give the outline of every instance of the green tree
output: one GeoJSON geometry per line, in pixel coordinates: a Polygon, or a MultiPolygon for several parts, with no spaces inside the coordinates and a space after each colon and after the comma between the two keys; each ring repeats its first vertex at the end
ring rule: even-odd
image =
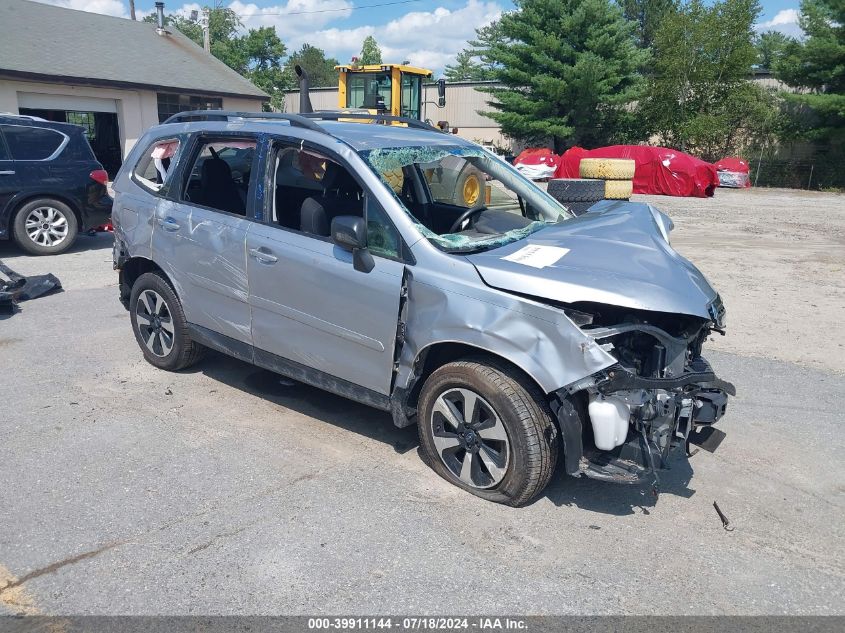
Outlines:
{"type": "Polygon", "coordinates": [[[690,0],[676,11],[665,16],[655,36],[652,72],[647,93],[639,111],[650,132],[658,134],[662,143],[699,155],[707,160],[716,160],[728,154],[734,154],[747,145],[758,143],[776,132],[778,113],[775,97],[767,90],[749,81],[753,65],[757,60],[753,27],[760,10],[757,0],[718,0],[711,4],[701,0],[690,0]]]}
{"type": "Polygon", "coordinates": [[[294,66],[298,64],[308,73],[311,87],[319,87],[338,86],[338,72],[334,67],[340,64],[336,58],[326,58],[325,53],[322,49],[304,43],[301,48],[290,55],[287,65],[288,74],[295,83],[294,66]]]}
{"type": "Polygon", "coordinates": [[[761,68],[769,70],[773,69],[777,63],[784,55],[787,49],[794,40],[794,39],[778,31],[768,31],[759,35],[756,40],[755,44],[758,54],[756,65],[761,68]]]}
{"type": "Polygon", "coordinates": [[[495,99],[489,103],[495,110],[484,113],[501,125],[503,133],[514,138],[531,142],[553,141],[557,153],[574,144],[593,146],[605,144],[617,137],[628,106],[638,98],[641,81],[639,71],[647,59],[647,52],[636,47],[633,25],[624,18],[619,7],[607,0],[517,0],[517,10],[504,15],[499,22],[497,37],[484,55],[493,68],[493,76],[500,85],[487,90],[495,99]]]}
{"type": "Polygon", "coordinates": [[[678,5],[678,0],[617,0],[626,18],[636,24],[636,31],[640,46],[647,48],[652,46],[656,32],[662,20],[667,14],[676,10],[678,5]]]}
{"type": "Polygon", "coordinates": [[[774,68],[776,76],[790,86],[803,89],[804,93],[783,95],[788,101],[798,107],[803,135],[811,139],[824,140],[830,147],[838,147],[840,154],[845,143],[845,2],[841,0],[802,0],[799,24],[807,36],[802,42],[795,40],[789,43],[774,68]]]}
{"type": "Polygon", "coordinates": [[[270,95],[272,107],[278,111],[284,108],[284,91],[292,86],[289,74],[285,72],[284,59],[286,55],[286,48],[273,27],[261,27],[257,29],[251,29],[244,35],[230,40],[228,53],[231,61],[239,64],[236,70],[270,95]]]}
{"type": "Polygon", "coordinates": [[[490,50],[495,46],[505,46],[508,41],[507,36],[503,32],[500,21],[496,20],[483,27],[476,29],[476,39],[468,41],[469,49],[475,58],[479,60],[481,68],[481,73],[478,79],[489,80],[494,78],[494,70],[498,64],[490,55],[490,50]]]}
{"type": "Polygon", "coordinates": [[[368,65],[381,64],[383,63],[381,50],[373,36],[370,35],[365,38],[363,42],[359,60],[362,65],[368,65]]]}
{"type": "MultiPolygon", "coordinates": [[[[291,79],[284,69],[284,59],[287,49],[271,26],[248,30],[245,34],[241,34],[243,26],[236,13],[230,9],[222,8],[209,9],[209,32],[211,54],[248,79],[271,96],[270,105],[276,109],[282,109],[284,101],[284,90],[292,86],[291,79]]],[[[203,45],[203,32],[200,23],[178,14],[165,15],[165,25],[169,28],[175,28],[201,46],[203,45]]],[[[156,23],[155,14],[144,17],[145,22],[156,23]]]]}
{"type": "Polygon", "coordinates": [[[456,55],[455,63],[445,67],[445,76],[447,80],[451,82],[462,81],[471,81],[484,80],[489,78],[489,71],[482,66],[473,55],[472,50],[463,50],[456,55]]]}

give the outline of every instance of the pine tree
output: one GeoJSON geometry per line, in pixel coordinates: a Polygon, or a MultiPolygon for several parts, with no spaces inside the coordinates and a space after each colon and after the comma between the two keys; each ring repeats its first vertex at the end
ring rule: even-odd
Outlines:
{"type": "Polygon", "coordinates": [[[470,50],[463,50],[457,54],[455,64],[445,66],[445,76],[447,80],[451,82],[462,81],[474,81],[487,79],[489,74],[474,57],[470,50]]]}
{"type": "Polygon", "coordinates": [[[789,101],[802,107],[807,112],[801,113],[804,119],[809,119],[811,129],[804,132],[807,137],[826,141],[832,146],[837,145],[841,154],[845,139],[845,2],[841,0],[802,0],[799,24],[806,34],[804,41],[792,41],[774,67],[776,76],[790,86],[802,88],[808,92],[800,94],[785,95],[789,101]]]}
{"type": "Polygon", "coordinates": [[[626,18],[635,23],[639,42],[642,47],[651,47],[660,24],[665,16],[676,9],[678,5],[678,0],[617,0],[626,18]]]}
{"type": "Polygon", "coordinates": [[[485,54],[493,66],[494,77],[501,86],[487,89],[495,100],[489,103],[496,110],[484,113],[500,124],[503,132],[511,137],[532,142],[545,142],[552,138],[557,153],[574,144],[590,147],[606,144],[617,135],[627,106],[638,98],[641,80],[638,72],[647,60],[647,52],[636,46],[633,24],[625,20],[619,7],[608,0],[517,0],[517,11],[503,15],[499,23],[500,37],[485,54]]]}
{"type": "Polygon", "coordinates": [[[325,53],[322,49],[304,43],[301,48],[290,55],[287,62],[287,71],[293,84],[296,85],[296,78],[294,72],[294,66],[298,64],[308,73],[311,87],[318,87],[337,86],[338,78],[337,72],[334,67],[340,63],[334,58],[326,58],[325,53]]]}
{"type": "Polygon", "coordinates": [[[778,31],[767,31],[758,36],[755,44],[758,54],[757,67],[769,70],[774,68],[784,56],[794,40],[790,37],[778,31]]]}
{"type": "Polygon", "coordinates": [[[370,35],[365,38],[363,42],[360,57],[360,63],[366,65],[383,64],[382,53],[374,37],[370,35]]]}

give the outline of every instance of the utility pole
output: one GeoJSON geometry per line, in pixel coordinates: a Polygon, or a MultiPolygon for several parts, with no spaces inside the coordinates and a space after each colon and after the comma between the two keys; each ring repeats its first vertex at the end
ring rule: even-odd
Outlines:
{"type": "Polygon", "coordinates": [[[136,21],[135,2],[134,0],[129,0],[129,4],[131,20],[136,21]]]}
{"type": "Polygon", "coordinates": [[[210,16],[208,6],[202,9],[203,15],[201,22],[203,35],[203,46],[206,52],[210,52],[210,37],[209,24],[210,16]]]}

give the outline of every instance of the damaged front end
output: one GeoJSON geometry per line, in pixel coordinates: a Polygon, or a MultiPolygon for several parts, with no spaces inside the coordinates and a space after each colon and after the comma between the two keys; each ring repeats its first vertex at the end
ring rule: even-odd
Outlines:
{"type": "Polygon", "coordinates": [[[566,313],[580,328],[617,360],[616,364],[566,386],[555,394],[554,409],[560,423],[567,473],[621,483],[636,483],[648,477],[659,483],[658,471],[668,468],[670,451],[688,447],[691,442],[713,451],[725,435],[711,426],[725,414],[728,397],[736,394],[734,385],[718,378],[701,354],[703,343],[712,331],[723,333],[724,309],[718,296],[709,306],[710,320],[694,316],[650,312],[586,303],[567,306],[566,313]]]}

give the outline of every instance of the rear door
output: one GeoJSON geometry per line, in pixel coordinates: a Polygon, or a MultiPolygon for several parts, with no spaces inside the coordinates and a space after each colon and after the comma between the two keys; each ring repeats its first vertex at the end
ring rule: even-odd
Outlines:
{"type": "Polygon", "coordinates": [[[20,200],[30,194],[44,195],[57,190],[66,193],[67,186],[64,177],[66,169],[56,158],[61,155],[69,141],[68,135],[57,130],[28,125],[2,124],[0,128],[4,141],[5,157],[11,160],[0,160],[0,207],[6,211],[0,217],[7,221],[11,206],[18,204],[13,198],[20,200]]]}
{"type": "Polygon", "coordinates": [[[243,343],[252,344],[245,249],[246,232],[253,219],[255,184],[251,176],[255,172],[257,136],[248,134],[230,135],[196,135],[187,156],[183,158],[176,188],[168,198],[160,201],[156,209],[152,241],[152,248],[155,261],[165,267],[177,286],[188,322],[205,329],[207,334],[212,333],[243,343]]]}

